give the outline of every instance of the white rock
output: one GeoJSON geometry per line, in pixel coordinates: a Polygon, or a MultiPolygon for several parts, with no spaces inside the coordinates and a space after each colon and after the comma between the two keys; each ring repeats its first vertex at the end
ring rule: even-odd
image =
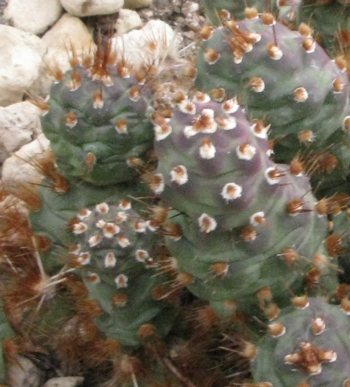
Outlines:
{"type": "Polygon", "coordinates": [[[38,369],[34,364],[34,363],[27,358],[21,356],[17,356],[16,361],[9,364],[8,369],[8,384],[12,387],[29,387],[27,386],[35,387],[39,387],[43,381],[45,376],[43,371],[38,369]]]}
{"type": "Polygon", "coordinates": [[[188,14],[192,13],[197,12],[199,8],[199,4],[191,1],[187,1],[182,8],[182,13],[187,16],[188,14]]]}
{"type": "Polygon", "coordinates": [[[31,103],[26,101],[27,102],[21,102],[5,107],[0,107],[0,161],[4,161],[12,153],[18,150],[22,146],[30,142],[41,133],[40,117],[41,113],[40,109],[31,103]]]}
{"type": "Polygon", "coordinates": [[[25,92],[29,90],[34,81],[39,77],[43,58],[46,48],[42,41],[35,35],[4,25],[0,25],[0,106],[6,106],[21,101],[25,92]]]}
{"type": "Polygon", "coordinates": [[[44,62],[46,65],[47,73],[40,78],[33,86],[33,94],[43,96],[49,95],[51,85],[54,78],[51,74],[58,68],[63,74],[71,69],[70,59],[72,56],[72,47],[78,59],[81,60],[85,57],[92,54],[95,50],[95,44],[92,37],[84,23],[78,18],[65,13],[59,20],[41,39],[47,48],[47,52],[44,58],[44,62]]]}
{"type": "Polygon", "coordinates": [[[39,34],[45,31],[58,20],[63,10],[59,0],[32,0],[28,1],[18,0],[9,0],[8,4],[4,12],[4,18],[13,22],[13,26],[24,31],[33,33],[34,34],[39,34]]]}
{"type": "Polygon", "coordinates": [[[119,16],[117,21],[115,24],[116,32],[117,30],[116,36],[120,36],[127,32],[128,32],[136,28],[138,28],[142,27],[143,23],[141,19],[141,18],[137,12],[129,9],[121,9],[119,13],[119,16]]]}
{"type": "Polygon", "coordinates": [[[176,34],[168,24],[160,20],[150,20],[141,30],[134,30],[120,37],[113,37],[112,49],[117,51],[119,57],[122,54],[126,61],[131,64],[138,70],[145,63],[150,65],[153,64],[157,66],[163,63],[165,58],[177,61],[179,54],[179,45],[181,41],[180,35],[176,34]]]}
{"type": "Polygon", "coordinates": [[[25,145],[4,162],[2,172],[2,177],[3,181],[8,181],[12,182],[17,181],[24,183],[26,182],[31,183],[39,183],[42,179],[42,175],[35,167],[33,160],[47,150],[50,149],[50,142],[42,133],[37,139],[25,145]]]}
{"type": "Polygon", "coordinates": [[[42,38],[43,43],[47,46],[47,53],[44,60],[48,67],[50,69],[60,68],[63,73],[71,69],[70,62],[69,63],[71,49],[73,47],[78,58],[81,59],[89,53],[93,52],[95,49],[95,45],[92,37],[84,23],[78,18],[65,13],[59,20],[42,38]]]}
{"type": "Polygon", "coordinates": [[[124,4],[124,0],[70,0],[60,0],[63,7],[66,11],[72,15],[81,17],[88,16],[99,15],[112,14],[118,12],[122,8],[124,4]]]}
{"type": "Polygon", "coordinates": [[[74,387],[78,386],[84,381],[84,377],[56,377],[58,378],[53,378],[48,380],[43,386],[44,387],[74,387]]]}
{"type": "Polygon", "coordinates": [[[143,8],[148,7],[152,4],[152,0],[124,0],[124,8],[135,9],[143,8]]]}

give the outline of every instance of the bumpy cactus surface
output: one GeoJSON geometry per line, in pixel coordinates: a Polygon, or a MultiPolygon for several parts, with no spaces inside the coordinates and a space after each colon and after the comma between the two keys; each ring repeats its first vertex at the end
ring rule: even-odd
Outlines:
{"type": "MultiPolygon", "coordinates": [[[[216,25],[220,25],[221,21],[219,15],[220,10],[225,10],[229,12],[238,20],[245,18],[245,13],[246,3],[242,2],[230,0],[222,0],[217,2],[213,2],[208,0],[202,0],[202,4],[204,9],[205,15],[209,18],[212,23],[216,25]]],[[[254,7],[261,12],[265,10],[265,2],[260,0],[255,0],[250,2],[249,6],[254,7]]]]}
{"type": "Polygon", "coordinates": [[[234,98],[220,103],[211,101],[208,95],[199,93],[191,100],[185,97],[174,110],[172,119],[155,118],[156,148],[160,160],[154,179],[153,188],[167,206],[179,211],[181,215],[172,217],[178,231],[169,234],[168,246],[177,263],[179,271],[190,275],[187,279],[191,291],[201,298],[213,301],[236,301],[246,306],[256,303],[256,291],[267,285],[283,298],[288,295],[288,286],[297,292],[303,289],[305,277],[316,275],[327,289],[334,287],[334,275],[327,264],[326,252],[323,242],[327,237],[327,223],[312,194],[309,181],[300,171],[286,165],[276,164],[268,158],[269,146],[266,134],[266,129],[260,121],[249,122],[234,98]]]}
{"type": "Polygon", "coordinates": [[[151,92],[145,84],[145,76],[140,74],[132,74],[130,69],[119,62],[118,66],[113,63],[106,62],[107,58],[101,58],[97,55],[92,66],[76,65],[71,72],[66,73],[63,79],[52,86],[49,102],[50,108],[42,118],[42,125],[44,133],[51,140],[51,146],[55,153],[60,171],[66,176],[74,176],[96,185],[107,185],[133,180],[139,173],[137,168],[142,168],[146,161],[152,148],[153,140],[153,132],[148,116],[150,108],[150,102],[151,92]]]}
{"type": "Polygon", "coordinates": [[[297,22],[302,22],[309,23],[314,30],[315,35],[320,44],[322,45],[331,56],[335,56],[344,49],[349,49],[349,43],[350,11],[347,1],[339,0],[334,0],[322,2],[315,0],[303,0],[301,3],[297,13],[297,22]]]}
{"type": "Polygon", "coordinates": [[[50,273],[62,267],[66,262],[65,252],[68,244],[73,243],[72,238],[69,232],[69,220],[72,219],[81,208],[90,207],[100,202],[114,203],[129,195],[134,197],[147,196],[149,192],[146,185],[122,183],[115,185],[99,187],[84,182],[78,179],[71,178],[66,181],[67,192],[58,192],[54,189],[50,189],[52,183],[50,178],[45,178],[38,189],[38,193],[40,200],[40,209],[37,211],[31,211],[29,215],[32,228],[35,234],[43,240],[44,237],[48,241],[47,250],[42,252],[42,257],[44,266],[50,273]]]}
{"type": "Polygon", "coordinates": [[[278,14],[279,18],[287,22],[292,22],[295,18],[300,0],[283,0],[285,1],[275,0],[270,1],[260,0],[241,1],[235,0],[222,0],[214,2],[209,0],[202,0],[202,4],[204,9],[205,14],[214,25],[221,25],[221,20],[219,14],[220,10],[225,10],[231,13],[236,20],[240,20],[245,18],[247,14],[257,11],[261,13],[265,11],[269,11],[278,14]]]}
{"type": "Polygon", "coordinates": [[[199,89],[208,91],[212,89],[222,88],[230,95],[239,95],[241,104],[247,109],[248,116],[267,120],[270,125],[270,137],[276,140],[276,159],[281,162],[289,162],[301,149],[300,144],[323,151],[330,145],[329,138],[339,128],[346,130],[349,117],[346,110],[348,103],[348,81],[344,59],[338,58],[335,63],[316,42],[311,34],[311,29],[305,24],[299,27],[299,31],[292,31],[277,21],[272,14],[264,13],[259,17],[256,13],[255,17],[241,21],[227,20],[224,27],[213,30],[209,27],[204,27],[201,33],[203,38],[203,51],[199,55],[197,63],[198,75],[195,83],[199,89]]]}
{"type": "Polygon", "coordinates": [[[157,287],[165,283],[166,279],[164,275],[157,275],[156,269],[158,264],[153,256],[157,251],[157,238],[152,225],[141,218],[139,214],[131,209],[131,203],[127,200],[122,200],[116,206],[100,203],[91,209],[85,208],[80,210],[72,226],[72,230],[75,235],[75,244],[71,248],[72,261],[80,268],[78,272],[82,277],[89,291],[90,298],[97,300],[103,314],[95,320],[98,327],[107,337],[115,339],[123,345],[139,345],[146,336],[164,336],[171,329],[177,311],[165,301],[157,300],[157,287]]]}
{"type": "Polygon", "coordinates": [[[298,308],[294,306],[281,311],[280,316],[269,324],[269,333],[262,340],[258,346],[257,355],[252,364],[253,375],[256,382],[264,382],[273,387],[316,387],[321,386],[328,387],[345,387],[350,385],[350,342],[349,338],[350,328],[349,316],[338,306],[328,304],[319,298],[310,298],[307,303],[298,308]]]}
{"type": "MultiPolygon", "coordinates": [[[[205,386],[242,385],[244,376],[255,378],[246,387],[350,387],[350,307],[349,252],[350,117],[346,47],[347,34],[341,31],[341,54],[333,59],[316,41],[312,28],[321,36],[315,20],[304,20],[307,5],[318,6],[314,1],[304,2],[298,30],[289,29],[297,1],[226,1],[221,4],[203,1],[218,27],[205,24],[198,29],[201,39],[196,69],[186,67],[185,93],[176,87],[179,77],[167,83],[161,75],[147,80],[145,74],[159,74],[155,67],[145,66],[145,73],[132,71],[131,67],[112,53],[108,42],[98,47],[96,56],[80,62],[72,54],[72,71],[63,76],[57,72],[48,103],[41,103],[43,128],[55,153],[32,161],[45,176],[35,196],[24,190],[17,196],[27,202],[30,217],[1,215],[1,261],[0,290],[8,317],[17,335],[6,355],[45,349],[67,374],[91,375],[91,385],[120,386],[205,386]],[[265,326],[269,332],[255,348],[251,336],[261,337],[265,326]],[[341,306],[327,304],[322,298],[340,302],[341,306]],[[197,70],[196,84],[186,88],[197,70]],[[237,355],[245,357],[246,363],[236,364],[237,355]],[[216,12],[221,5],[231,11],[216,12]]],[[[345,17],[349,7],[340,0],[327,1],[329,7],[342,7],[345,17]]],[[[322,14],[321,23],[326,25],[327,17],[322,14]]],[[[155,40],[147,48],[157,49],[155,40]]],[[[314,15],[327,7],[323,3],[314,15]]]]}

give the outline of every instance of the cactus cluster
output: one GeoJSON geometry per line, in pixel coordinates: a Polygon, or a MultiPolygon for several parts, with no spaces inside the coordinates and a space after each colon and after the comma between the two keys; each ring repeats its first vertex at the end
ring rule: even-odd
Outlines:
{"type": "Polygon", "coordinates": [[[1,190],[0,261],[1,294],[6,314],[0,314],[0,339],[13,335],[15,339],[3,346],[6,359],[11,362],[18,353],[33,353],[33,347],[51,351],[66,374],[95,375],[91,385],[163,387],[236,385],[266,387],[350,387],[349,335],[350,287],[349,259],[350,185],[350,121],[347,37],[347,4],[339,0],[320,5],[318,1],[236,2],[202,2],[208,18],[197,30],[199,52],[194,68],[187,72],[197,76],[190,88],[157,76],[155,65],[136,72],[107,43],[100,43],[96,53],[80,62],[72,55],[72,70],[64,75],[57,71],[48,101],[41,104],[43,133],[50,139],[52,149],[31,162],[44,176],[36,189],[19,185],[1,190]],[[329,9],[344,10],[342,23],[324,21],[329,9]],[[10,195],[17,195],[18,200],[10,202],[10,195]]]}

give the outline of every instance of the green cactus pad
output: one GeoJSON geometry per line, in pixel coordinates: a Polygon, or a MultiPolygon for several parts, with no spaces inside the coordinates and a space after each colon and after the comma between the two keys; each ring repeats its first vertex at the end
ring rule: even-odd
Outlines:
{"type": "Polygon", "coordinates": [[[317,151],[326,149],[329,144],[328,139],[337,129],[342,128],[347,115],[346,110],[349,98],[348,87],[348,78],[344,68],[338,66],[314,40],[308,28],[292,31],[280,23],[270,14],[253,20],[227,21],[225,27],[221,27],[206,35],[202,44],[203,50],[198,56],[197,65],[198,72],[196,84],[199,89],[207,91],[221,87],[230,95],[238,95],[240,102],[246,109],[248,116],[269,121],[270,126],[270,137],[276,141],[275,158],[278,162],[290,162],[295,155],[307,148],[310,155],[310,148],[317,151]],[[304,140],[303,134],[307,131],[312,134],[304,140]]]}
{"type": "MultiPolygon", "coordinates": [[[[100,187],[92,185],[78,179],[70,178],[68,181],[69,190],[65,193],[56,192],[48,188],[52,185],[50,179],[44,179],[38,188],[38,192],[41,199],[42,205],[41,209],[35,212],[31,211],[29,215],[31,226],[35,234],[46,237],[51,241],[52,247],[47,252],[43,252],[41,255],[45,269],[53,273],[60,269],[66,262],[66,246],[73,242],[69,230],[69,220],[72,219],[80,208],[89,207],[103,201],[110,203],[115,203],[130,195],[135,198],[149,195],[150,191],[145,184],[130,184],[126,183],[104,187],[100,187]]],[[[135,205],[137,209],[137,203],[135,205]]]]}
{"type": "Polygon", "coordinates": [[[255,7],[257,12],[261,13],[265,11],[270,11],[278,14],[278,17],[286,22],[290,22],[295,19],[298,6],[301,0],[288,0],[283,6],[281,1],[271,0],[267,1],[263,0],[252,0],[248,1],[230,0],[222,0],[214,2],[209,0],[202,0],[205,16],[209,18],[212,23],[219,26],[221,22],[218,12],[222,10],[226,10],[231,13],[233,17],[237,20],[245,19],[246,15],[245,10],[248,7],[255,7]]]}
{"type": "Polygon", "coordinates": [[[96,185],[108,185],[132,180],[139,175],[137,168],[146,164],[149,153],[152,149],[153,137],[152,125],[149,120],[151,92],[143,82],[134,75],[126,74],[120,75],[116,66],[109,66],[105,78],[98,77],[94,74],[92,69],[77,65],[71,72],[67,73],[62,81],[52,85],[49,102],[50,108],[42,117],[42,123],[43,131],[51,142],[51,146],[55,153],[59,170],[66,176],[74,176],[96,185]]]}
{"type": "Polygon", "coordinates": [[[268,158],[269,146],[267,139],[267,128],[260,122],[248,122],[235,97],[222,103],[211,101],[208,95],[199,93],[193,100],[184,99],[173,112],[173,117],[163,125],[155,125],[156,139],[155,149],[159,157],[157,175],[162,181],[162,186],[154,188],[155,193],[160,193],[165,204],[185,213],[197,222],[205,212],[215,219],[218,229],[229,230],[246,221],[248,217],[261,210],[261,203],[255,193],[260,189],[263,196],[269,197],[276,187],[274,182],[268,183],[268,175],[276,165],[268,158]],[[204,102],[197,102],[199,98],[203,98],[204,102]]]}
{"type": "Polygon", "coordinates": [[[253,375],[256,382],[268,382],[273,387],[294,387],[298,386],[307,387],[347,387],[350,382],[350,322],[349,318],[339,306],[326,304],[322,299],[310,298],[308,306],[302,309],[293,307],[282,310],[278,319],[269,325],[270,331],[275,334],[268,333],[262,340],[258,346],[258,353],[252,364],[253,375]]]}
{"type": "MultiPolygon", "coordinates": [[[[168,248],[177,261],[178,270],[193,276],[193,282],[189,284],[189,289],[200,298],[216,302],[235,300],[241,305],[253,305],[256,301],[256,292],[266,285],[282,297],[288,296],[288,287],[298,292],[304,289],[307,276],[317,268],[314,260],[315,254],[321,254],[327,262],[327,254],[323,242],[327,237],[327,219],[316,207],[317,201],[311,192],[309,179],[299,173],[293,175],[291,166],[273,163],[269,157],[269,145],[264,127],[260,124],[249,122],[234,99],[219,103],[210,100],[208,96],[201,93],[191,99],[184,99],[173,113],[173,117],[161,125],[155,125],[156,139],[155,148],[160,158],[156,175],[159,184],[153,184],[153,188],[166,205],[182,213],[171,220],[182,233],[169,236],[167,242],[168,248]]],[[[334,270],[325,265],[320,272],[320,282],[317,286],[321,287],[326,293],[334,288],[336,282],[334,270]]]]}
{"type": "Polygon", "coordinates": [[[116,205],[112,206],[102,203],[91,209],[84,209],[79,212],[78,221],[74,223],[73,228],[76,243],[71,252],[73,261],[80,266],[77,274],[81,275],[89,291],[90,298],[97,300],[102,311],[102,315],[95,319],[97,326],[107,337],[115,339],[122,344],[130,346],[140,345],[143,341],[142,326],[153,326],[157,337],[165,336],[172,326],[177,310],[166,301],[156,300],[152,295],[152,290],[166,282],[166,277],[157,273],[156,269],[158,265],[155,258],[157,237],[151,225],[140,217],[131,207],[130,202],[125,200],[116,205]]]}
{"type": "Polygon", "coordinates": [[[315,0],[303,0],[300,4],[297,14],[297,22],[300,23],[302,22],[307,23],[313,28],[319,42],[331,56],[336,56],[345,48],[349,48],[348,33],[350,26],[350,10],[348,6],[349,2],[341,0],[322,2],[315,0]]]}

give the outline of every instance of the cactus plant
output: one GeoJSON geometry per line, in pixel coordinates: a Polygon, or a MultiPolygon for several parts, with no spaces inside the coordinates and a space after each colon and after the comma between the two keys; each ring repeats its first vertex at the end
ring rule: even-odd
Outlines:
{"type": "MultiPolygon", "coordinates": [[[[221,20],[219,14],[220,10],[225,10],[231,13],[236,20],[240,20],[245,18],[245,13],[246,5],[244,2],[240,2],[232,0],[222,0],[218,2],[213,3],[208,0],[203,0],[202,3],[204,10],[205,16],[209,18],[212,23],[216,25],[221,25],[221,20]]],[[[256,0],[250,2],[249,5],[251,7],[255,7],[256,10],[261,12],[265,10],[265,5],[266,7],[265,1],[256,0]]]]}
{"type": "Polygon", "coordinates": [[[314,30],[315,36],[319,42],[331,56],[335,56],[340,52],[348,51],[349,46],[349,41],[350,13],[347,1],[340,0],[321,2],[317,0],[303,0],[300,4],[297,14],[297,22],[309,23],[314,30]]]}
{"type": "Polygon", "coordinates": [[[350,382],[350,366],[349,357],[350,345],[349,341],[350,323],[348,315],[338,305],[330,305],[319,298],[309,298],[308,302],[301,307],[293,306],[281,311],[278,320],[271,321],[268,326],[269,333],[259,343],[256,357],[252,363],[252,371],[256,382],[265,382],[268,386],[279,387],[288,387],[301,386],[305,387],[328,386],[341,387],[348,386],[350,382]]]}
{"type": "Polygon", "coordinates": [[[122,183],[115,185],[101,187],[92,185],[78,179],[71,178],[66,181],[67,187],[67,192],[58,192],[54,189],[50,189],[52,183],[50,178],[45,178],[37,191],[40,199],[40,208],[36,211],[31,211],[29,214],[31,226],[37,238],[48,241],[46,249],[42,253],[42,258],[45,269],[52,273],[58,270],[66,263],[66,258],[67,246],[72,243],[72,237],[69,231],[69,220],[74,217],[80,208],[90,207],[100,202],[114,203],[120,201],[124,196],[140,197],[147,196],[150,192],[145,184],[136,184],[122,183]]]}
{"type": "Polygon", "coordinates": [[[171,119],[165,120],[155,116],[156,151],[159,156],[159,163],[154,178],[153,188],[166,205],[182,213],[171,220],[175,225],[169,233],[167,244],[174,258],[179,272],[187,274],[188,288],[199,297],[217,303],[234,300],[242,307],[248,308],[255,304],[257,291],[267,285],[282,298],[288,298],[288,287],[298,293],[305,285],[305,281],[317,272],[323,291],[331,291],[335,284],[335,273],[327,264],[326,251],[323,242],[327,237],[327,222],[311,192],[309,180],[294,166],[275,164],[269,157],[269,145],[265,128],[261,122],[249,122],[235,99],[218,102],[212,101],[208,95],[198,92],[192,100],[183,96],[171,119]]]}
{"type": "Polygon", "coordinates": [[[323,151],[334,144],[329,138],[337,132],[342,141],[348,140],[342,129],[346,130],[346,125],[349,116],[347,110],[349,95],[347,88],[348,80],[344,58],[339,56],[334,63],[315,41],[308,26],[304,24],[299,27],[299,31],[291,31],[287,27],[276,21],[273,15],[265,12],[259,17],[258,15],[242,21],[227,20],[224,27],[213,30],[206,25],[201,31],[203,50],[198,56],[197,65],[198,72],[196,84],[199,89],[207,91],[221,87],[229,95],[238,95],[241,104],[246,108],[248,116],[257,119],[267,120],[271,126],[269,131],[270,138],[275,140],[275,159],[280,162],[290,162],[297,154],[323,151]]]}
{"type": "MultiPolygon", "coordinates": [[[[350,115],[346,55],[331,59],[311,35],[311,27],[304,24],[295,32],[286,27],[292,18],[274,10],[287,5],[283,2],[231,2],[234,20],[227,11],[216,12],[218,4],[209,3],[218,28],[205,24],[200,32],[202,50],[197,61],[197,80],[189,95],[175,90],[173,83],[162,84],[163,77],[157,79],[157,87],[149,88],[144,73],[132,71],[131,67],[111,52],[109,42],[99,47],[94,59],[86,58],[82,64],[72,57],[72,71],[63,76],[58,73],[42,118],[43,130],[51,141],[58,167],[57,172],[52,156],[37,163],[45,176],[36,194],[22,191],[18,195],[28,203],[31,231],[26,221],[16,223],[17,228],[2,247],[1,273],[5,279],[0,288],[7,314],[16,332],[25,333],[33,344],[54,352],[65,372],[95,375],[97,385],[108,376],[110,385],[137,386],[222,385],[238,367],[222,361],[223,342],[233,339],[229,351],[244,355],[251,363],[254,380],[245,386],[269,387],[350,385],[348,356],[349,304],[350,292],[344,283],[339,287],[335,298],[342,306],[328,305],[321,297],[329,298],[340,279],[347,282],[349,181],[350,155],[347,136],[350,130],[350,115]],[[235,340],[236,323],[244,324],[240,331],[260,333],[265,321],[269,332],[256,348],[247,342],[242,350],[235,340]],[[27,318],[36,327],[21,332],[27,318]],[[178,290],[186,287],[193,293],[178,297],[178,290]],[[154,88],[162,100],[152,103],[154,88]],[[208,377],[210,365],[216,370],[208,377]],[[338,266],[338,255],[345,264],[338,266]],[[275,21],[281,15],[284,24],[275,21]]],[[[14,223],[6,213],[0,225],[8,233],[14,223]]]]}
{"type": "Polygon", "coordinates": [[[42,119],[43,131],[51,142],[51,146],[55,153],[59,169],[66,177],[70,176],[77,177],[96,185],[106,185],[129,181],[137,177],[149,160],[153,142],[153,133],[151,124],[149,120],[151,91],[145,84],[145,74],[140,72],[136,74],[123,62],[117,62],[107,45],[106,49],[99,48],[93,62],[75,66],[71,71],[60,77],[58,82],[52,86],[48,105],[42,119]]]}
{"type": "Polygon", "coordinates": [[[151,257],[157,253],[157,239],[152,224],[144,220],[131,207],[130,200],[121,200],[118,205],[98,204],[93,208],[85,208],[80,210],[76,219],[72,222],[72,231],[75,236],[75,243],[71,248],[72,263],[79,266],[78,272],[82,277],[89,291],[90,298],[97,300],[103,314],[95,319],[97,326],[107,337],[115,339],[123,345],[132,346],[141,344],[145,337],[155,335],[161,337],[168,333],[176,316],[176,309],[163,300],[157,300],[157,289],[166,282],[166,277],[162,275],[156,275],[155,269],[158,265],[157,261],[151,257]]]}
{"type": "Polygon", "coordinates": [[[271,1],[257,0],[243,2],[235,0],[222,0],[214,3],[209,0],[202,0],[205,16],[209,18],[212,23],[216,25],[220,25],[221,21],[219,14],[220,10],[224,10],[230,12],[235,19],[238,20],[244,19],[248,13],[257,11],[260,13],[267,11],[277,13],[279,18],[286,22],[291,22],[295,20],[296,14],[300,0],[275,0],[271,1]]]}

